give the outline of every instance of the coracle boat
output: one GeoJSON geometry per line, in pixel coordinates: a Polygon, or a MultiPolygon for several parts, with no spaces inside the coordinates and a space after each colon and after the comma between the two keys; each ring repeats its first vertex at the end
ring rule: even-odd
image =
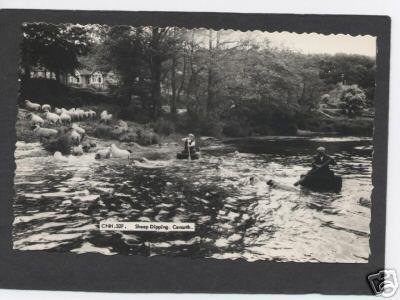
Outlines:
{"type": "Polygon", "coordinates": [[[308,176],[302,175],[302,179],[300,183],[300,185],[311,190],[318,191],[338,192],[341,190],[342,186],[342,178],[333,174],[326,175],[322,175],[317,173],[308,176]]]}
{"type": "MultiPolygon", "coordinates": [[[[176,159],[187,159],[188,161],[189,157],[189,154],[186,152],[182,152],[178,153],[176,157],[178,158],[176,159]]],[[[200,158],[199,152],[194,152],[196,153],[191,153],[190,158],[192,160],[196,160],[200,158]]]]}

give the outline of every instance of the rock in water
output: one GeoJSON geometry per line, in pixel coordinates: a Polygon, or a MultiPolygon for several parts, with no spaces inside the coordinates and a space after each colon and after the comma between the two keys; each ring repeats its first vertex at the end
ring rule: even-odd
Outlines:
{"type": "Polygon", "coordinates": [[[228,238],[229,243],[230,242],[237,242],[242,239],[241,235],[237,234],[234,234],[232,235],[228,238]]]}
{"type": "Polygon", "coordinates": [[[250,216],[247,214],[243,214],[242,217],[243,221],[244,219],[245,221],[250,219],[250,216]]]}
{"type": "Polygon", "coordinates": [[[237,219],[240,215],[241,214],[230,211],[227,216],[229,219],[233,220],[237,219]]]}
{"type": "Polygon", "coordinates": [[[229,243],[227,239],[221,238],[217,240],[216,239],[215,245],[220,248],[225,248],[229,246],[229,243]]]}
{"type": "Polygon", "coordinates": [[[366,207],[370,208],[371,207],[371,203],[370,199],[369,199],[365,197],[360,197],[359,201],[358,201],[360,205],[366,207]]]}

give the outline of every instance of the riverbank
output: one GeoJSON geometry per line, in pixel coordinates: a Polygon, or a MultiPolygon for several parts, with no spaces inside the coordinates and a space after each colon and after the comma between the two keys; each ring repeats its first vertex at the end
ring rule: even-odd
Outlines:
{"type": "MultiPolygon", "coordinates": [[[[170,157],[175,156],[177,152],[181,151],[182,146],[179,143],[183,136],[175,134],[167,136],[160,135],[156,133],[148,126],[129,121],[124,121],[127,125],[127,129],[121,131],[118,127],[119,120],[114,119],[108,124],[100,123],[100,119],[88,119],[77,122],[81,128],[85,129],[86,135],[85,140],[96,145],[90,152],[94,152],[99,149],[109,147],[112,143],[123,149],[128,149],[132,151],[132,158],[143,158],[170,157]]],[[[19,108],[16,125],[16,133],[17,141],[21,141],[29,143],[36,142],[40,142],[39,137],[35,135],[31,127],[31,123],[28,119],[29,111],[19,108]]],[[[59,130],[59,136],[49,141],[43,140],[42,144],[47,148],[48,143],[55,143],[66,130],[69,126],[59,126],[46,124],[45,127],[59,130]]],[[[54,149],[68,155],[68,151],[61,151],[64,149],[54,149]]]]}
{"type": "Polygon", "coordinates": [[[345,116],[337,116],[330,118],[326,116],[320,115],[314,115],[316,116],[303,120],[305,121],[299,122],[298,126],[300,133],[299,135],[320,135],[355,136],[371,136],[371,138],[373,134],[374,122],[374,118],[370,117],[363,117],[349,118],[345,116]]]}
{"type": "MultiPolygon", "coordinates": [[[[185,135],[173,132],[168,134],[162,134],[155,132],[153,123],[142,124],[127,120],[122,121],[128,126],[123,131],[119,126],[121,120],[115,117],[119,113],[113,105],[99,106],[85,106],[81,109],[88,110],[95,110],[98,116],[102,110],[106,109],[113,114],[113,118],[109,124],[101,123],[99,118],[89,119],[85,119],[77,122],[86,132],[86,139],[93,142],[97,146],[92,151],[107,147],[114,144],[123,149],[129,149],[133,153],[132,157],[147,157],[147,158],[160,156],[171,158],[182,150],[181,140],[185,135]]],[[[354,119],[342,118],[331,119],[321,116],[319,121],[311,119],[301,124],[302,129],[298,129],[294,136],[302,137],[313,136],[372,136],[373,126],[373,118],[358,118],[354,119]]],[[[31,142],[39,141],[39,139],[34,133],[31,128],[31,124],[27,117],[30,112],[25,109],[19,109],[17,118],[16,131],[18,141],[31,142]]],[[[232,139],[228,136],[211,137],[213,136],[203,137],[197,136],[199,148],[232,139]]],[[[66,130],[68,126],[54,126],[48,124],[44,127],[54,128],[62,132],[66,130]]],[[[53,150],[57,147],[46,147],[52,152],[61,150],[53,150]]],[[[247,137],[261,137],[263,136],[255,134],[247,137]]],[[[69,150],[60,152],[65,154],[69,154],[69,150]]],[[[283,139],[286,136],[280,135],[283,139]]]]}

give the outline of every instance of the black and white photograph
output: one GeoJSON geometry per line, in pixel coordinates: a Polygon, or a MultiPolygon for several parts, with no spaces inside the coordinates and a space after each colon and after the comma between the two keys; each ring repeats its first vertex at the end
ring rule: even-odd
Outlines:
{"type": "Polygon", "coordinates": [[[37,22],[22,24],[18,77],[19,87],[16,135],[12,242],[14,250],[61,253],[179,257],[227,260],[324,263],[369,263],[370,243],[373,143],[375,104],[377,39],[371,35],[327,34],[307,32],[270,31],[199,28],[37,22]]]}

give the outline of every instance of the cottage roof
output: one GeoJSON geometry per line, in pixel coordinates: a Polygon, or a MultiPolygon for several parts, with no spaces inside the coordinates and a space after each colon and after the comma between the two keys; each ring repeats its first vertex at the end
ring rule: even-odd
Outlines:
{"type": "Polygon", "coordinates": [[[85,68],[83,69],[78,69],[77,72],[79,72],[80,75],[91,75],[94,71],[89,70],[85,68]]]}

